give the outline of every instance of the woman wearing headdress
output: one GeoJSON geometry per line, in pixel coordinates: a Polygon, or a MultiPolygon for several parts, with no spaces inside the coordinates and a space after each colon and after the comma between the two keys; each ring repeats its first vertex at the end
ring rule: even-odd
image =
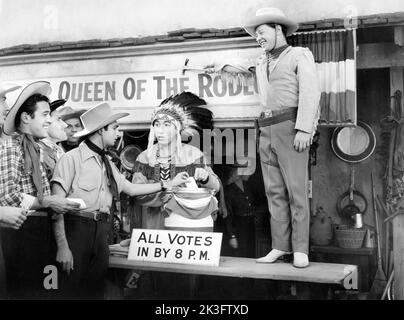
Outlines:
{"type": "MultiPolygon", "coordinates": [[[[176,173],[185,171],[194,178],[198,186],[217,192],[220,187],[219,180],[207,163],[204,155],[201,150],[189,144],[182,143],[182,139],[186,139],[199,142],[198,137],[203,129],[212,129],[212,113],[206,107],[206,102],[190,92],[184,92],[166,99],[153,111],[147,150],[140,154],[135,162],[133,179],[134,183],[145,183],[171,179],[176,173]]],[[[152,195],[137,197],[138,202],[143,206],[142,215],[142,227],[150,229],[168,229],[202,231],[213,231],[213,221],[212,214],[217,211],[217,198],[195,200],[190,208],[187,201],[183,201],[168,190],[152,195]]]]}

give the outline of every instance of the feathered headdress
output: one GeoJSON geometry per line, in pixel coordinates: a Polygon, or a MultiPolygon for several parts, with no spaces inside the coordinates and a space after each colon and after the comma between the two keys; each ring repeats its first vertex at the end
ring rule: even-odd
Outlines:
{"type": "Polygon", "coordinates": [[[148,149],[150,152],[155,140],[154,126],[155,120],[163,120],[172,121],[177,129],[177,153],[179,154],[181,147],[181,143],[182,139],[189,141],[189,139],[196,131],[200,134],[203,129],[213,129],[213,116],[211,111],[205,107],[207,106],[207,102],[190,92],[182,92],[182,93],[169,97],[162,101],[160,105],[156,108],[152,114],[151,125],[149,137],[148,149]]]}

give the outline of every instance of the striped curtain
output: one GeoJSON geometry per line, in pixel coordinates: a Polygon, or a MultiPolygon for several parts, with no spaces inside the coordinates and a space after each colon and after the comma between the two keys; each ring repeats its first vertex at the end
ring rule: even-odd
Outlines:
{"type": "Polygon", "coordinates": [[[329,31],[320,31],[299,33],[292,35],[289,39],[289,43],[293,46],[298,46],[307,47],[312,51],[315,60],[321,88],[321,113],[318,125],[340,126],[356,124],[356,62],[355,57],[356,39],[354,30],[331,30],[329,31]]]}

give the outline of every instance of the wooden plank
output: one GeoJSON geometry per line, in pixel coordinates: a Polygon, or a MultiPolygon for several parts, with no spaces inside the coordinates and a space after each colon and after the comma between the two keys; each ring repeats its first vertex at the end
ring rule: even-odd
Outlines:
{"type": "Polygon", "coordinates": [[[140,56],[161,55],[166,54],[170,56],[176,53],[181,53],[202,52],[233,49],[238,50],[244,48],[253,48],[260,54],[260,49],[255,40],[249,36],[244,37],[228,38],[221,39],[190,41],[186,42],[170,43],[160,43],[144,45],[116,47],[111,47],[94,50],[95,49],[78,49],[63,51],[19,54],[4,56],[0,56],[0,66],[39,63],[43,63],[67,61],[85,60],[119,58],[140,56]]]}
{"type": "Polygon", "coordinates": [[[368,44],[359,44],[359,50],[357,53],[357,69],[382,68],[399,67],[404,65],[404,47],[397,46],[393,43],[372,43],[368,44]]]}
{"type": "Polygon", "coordinates": [[[394,261],[394,300],[404,300],[404,239],[404,215],[400,215],[393,219],[393,239],[394,261]]]}
{"type": "MultiPolygon", "coordinates": [[[[395,67],[391,67],[390,70],[390,89],[391,95],[395,95],[394,94],[396,90],[400,90],[402,93],[404,89],[403,69],[404,62],[401,66],[395,67]]],[[[403,53],[401,54],[404,54],[404,50],[403,53]]]]}
{"type": "Polygon", "coordinates": [[[310,247],[310,251],[312,252],[325,253],[340,254],[359,255],[373,255],[374,252],[374,248],[342,248],[334,246],[314,246],[314,245],[310,247]]]}
{"type": "MultiPolygon", "coordinates": [[[[180,264],[168,263],[156,263],[136,261],[129,261],[126,257],[110,256],[109,268],[132,269],[165,272],[219,276],[245,278],[266,279],[318,283],[343,284],[347,277],[354,275],[354,279],[357,274],[357,266],[341,264],[321,263],[311,262],[309,267],[301,269],[293,267],[291,263],[278,262],[271,264],[266,264],[256,263],[255,259],[235,257],[229,257],[221,256],[219,266],[204,266],[180,264]]],[[[354,289],[357,284],[353,283],[354,289]]],[[[352,282],[356,282],[355,278],[352,282]]]]}
{"type": "Polygon", "coordinates": [[[395,44],[401,47],[403,46],[404,42],[404,27],[402,26],[397,26],[395,27],[394,28],[394,40],[395,44]]]}
{"type": "MultiPolygon", "coordinates": [[[[393,242],[394,264],[394,289],[395,299],[400,300],[404,300],[404,216],[400,215],[393,219],[393,242]]],[[[396,90],[404,91],[404,82],[403,67],[398,67],[390,69],[390,79],[391,95],[393,95],[396,90]]]]}

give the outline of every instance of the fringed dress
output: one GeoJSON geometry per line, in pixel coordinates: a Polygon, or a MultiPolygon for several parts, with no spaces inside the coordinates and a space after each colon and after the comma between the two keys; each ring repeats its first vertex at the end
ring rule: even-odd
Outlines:
{"type": "MultiPolygon", "coordinates": [[[[195,207],[191,208],[185,203],[169,192],[159,192],[153,194],[135,197],[137,201],[142,207],[142,228],[153,229],[187,230],[198,231],[213,231],[213,220],[212,215],[216,213],[218,209],[216,197],[212,196],[210,200],[203,203],[203,207],[199,205],[198,201],[195,202],[195,207]]],[[[150,183],[164,180],[173,179],[179,172],[186,172],[193,177],[196,168],[204,168],[209,172],[212,179],[217,179],[217,177],[206,163],[206,159],[201,151],[195,147],[183,143],[180,156],[175,158],[167,165],[161,165],[157,160],[157,145],[154,145],[150,153],[146,150],[139,155],[135,163],[134,168],[133,183],[150,183]]]]}

